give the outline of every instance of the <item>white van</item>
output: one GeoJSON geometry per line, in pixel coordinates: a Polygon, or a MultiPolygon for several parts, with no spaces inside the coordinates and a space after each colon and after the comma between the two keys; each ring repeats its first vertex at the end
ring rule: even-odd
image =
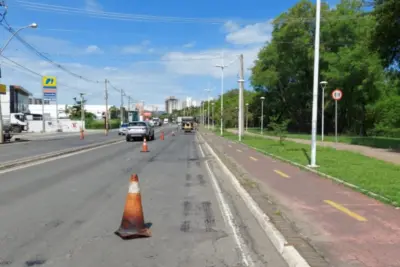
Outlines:
{"type": "Polygon", "coordinates": [[[163,124],[168,124],[169,123],[169,119],[167,118],[165,118],[163,124]]]}

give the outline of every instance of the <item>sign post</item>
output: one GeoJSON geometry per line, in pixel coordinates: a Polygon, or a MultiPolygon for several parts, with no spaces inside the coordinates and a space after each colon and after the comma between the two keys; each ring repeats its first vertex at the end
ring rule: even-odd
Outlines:
{"type": "Polygon", "coordinates": [[[337,109],[337,102],[342,99],[343,95],[342,91],[339,89],[337,89],[332,92],[332,97],[335,101],[335,139],[336,143],[338,142],[337,131],[338,126],[337,109]]]}
{"type": "Polygon", "coordinates": [[[52,76],[43,76],[42,79],[43,94],[42,101],[42,131],[44,134],[45,130],[44,107],[44,101],[48,99],[50,103],[55,101],[56,105],[56,110],[57,128],[59,128],[58,110],[57,91],[57,81],[56,77],[52,76]]]}

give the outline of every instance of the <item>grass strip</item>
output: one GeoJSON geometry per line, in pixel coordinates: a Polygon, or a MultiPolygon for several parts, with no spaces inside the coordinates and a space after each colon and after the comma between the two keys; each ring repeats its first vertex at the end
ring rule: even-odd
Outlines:
{"type": "MultiPolygon", "coordinates": [[[[378,137],[370,137],[348,136],[342,135],[338,137],[338,142],[347,144],[365,146],[376,148],[400,150],[400,138],[378,137]]],[[[288,133],[286,137],[290,138],[307,140],[311,140],[311,134],[300,134],[288,133]]],[[[331,142],[335,142],[335,136],[326,135],[324,137],[324,141],[331,142]]],[[[247,129],[251,133],[259,134],[261,133],[259,129],[247,129]]],[[[274,136],[273,132],[264,131],[264,135],[274,136]]],[[[321,135],[317,135],[317,140],[321,142],[321,135]]]]}

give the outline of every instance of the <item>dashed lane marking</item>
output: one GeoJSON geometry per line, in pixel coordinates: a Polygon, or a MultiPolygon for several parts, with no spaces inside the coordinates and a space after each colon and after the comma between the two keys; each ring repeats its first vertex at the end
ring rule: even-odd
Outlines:
{"type": "Polygon", "coordinates": [[[286,178],[290,178],[290,176],[286,174],[285,173],[278,170],[275,170],[273,171],[282,177],[286,178]]]}
{"type": "Polygon", "coordinates": [[[364,217],[356,213],[351,211],[345,207],[333,201],[329,200],[324,200],[325,203],[348,215],[349,216],[359,221],[364,222],[368,220],[364,217]]]}
{"type": "Polygon", "coordinates": [[[254,161],[258,161],[258,159],[254,157],[250,156],[249,158],[254,161]]]}

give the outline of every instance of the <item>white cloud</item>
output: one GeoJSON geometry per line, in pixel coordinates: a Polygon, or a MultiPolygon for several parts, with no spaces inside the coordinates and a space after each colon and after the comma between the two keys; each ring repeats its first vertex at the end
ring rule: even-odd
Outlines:
{"type": "Polygon", "coordinates": [[[97,2],[99,1],[93,0],[85,0],[85,6],[86,10],[91,11],[101,11],[103,10],[102,6],[97,2]]]}
{"type": "Polygon", "coordinates": [[[86,52],[90,54],[100,54],[104,52],[96,45],[90,45],[86,48],[86,52]]]}
{"type": "Polygon", "coordinates": [[[187,43],[183,45],[183,48],[191,48],[195,46],[196,44],[197,43],[193,41],[188,43],[187,43]]]}
{"type": "Polygon", "coordinates": [[[226,41],[233,44],[243,45],[256,44],[262,44],[270,40],[273,27],[270,19],[269,21],[253,24],[247,25],[243,27],[240,27],[236,24],[232,22],[228,22],[225,24],[225,28],[228,32],[228,35],[226,37],[226,41]]]}
{"type": "Polygon", "coordinates": [[[150,48],[149,45],[152,43],[148,40],[145,40],[140,43],[141,44],[135,45],[130,45],[120,48],[120,52],[124,54],[137,54],[150,53],[154,53],[155,49],[154,48],[150,48]]]}
{"type": "MultiPolygon", "coordinates": [[[[164,63],[168,72],[181,75],[204,76],[211,76],[215,78],[219,78],[221,74],[221,69],[214,66],[218,64],[221,64],[222,60],[221,54],[223,50],[209,50],[196,53],[170,52],[163,57],[166,62],[164,63]]],[[[260,48],[258,47],[239,49],[224,49],[224,64],[229,66],[223,70],[226,77],[234,77],[238,74],[239,68],[238,54],[243,54],[244,58],[244,66],[247,74],[249,73],[248,69],[253,66],[253,63],[256,58],[260,48]]]]}
{"type": "Polygon", "coordinates": [[[126,46],[122,47],[121,52],[121,53],[126,54],[138,54],[143,53],[143,47],[141,46],[136,45],[132,45],[130,46],[126,46]]]}

